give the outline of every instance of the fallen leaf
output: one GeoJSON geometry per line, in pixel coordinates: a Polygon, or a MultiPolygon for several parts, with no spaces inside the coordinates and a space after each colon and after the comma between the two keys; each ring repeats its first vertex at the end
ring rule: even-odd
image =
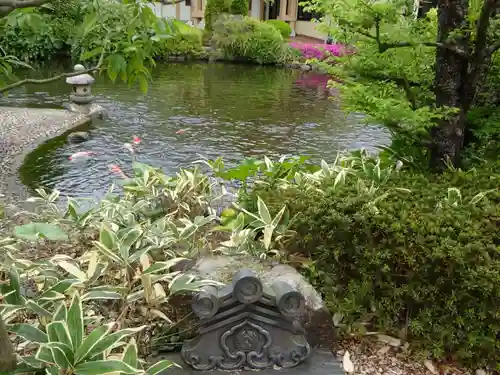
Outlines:
{"type": "Polygon", "coordinates": [[[398,347],[401,346],[401,340],[397,338],[386,335],[380,334],[376,336],[379,341],[392,346],[394,347],[398,347]]]}
{"type": "Polygon", "coordinates": [[[423,362],[425,366],[431,373],[436,375],[440,373],[438,371],[435,367],[432,361],[431,360],[427,360],[423,362]]]}
{"type": "Polygon", "coordinates": [[[349,373],[353,373],[354,371],[354,366],[350,358],[350,354],[349,351],[346,351],[343,357],[343,368],[345,372],[349,373]]]}
{"type": "Polygon", "coordinates": [[[380,355],[384,355],[390,350],[390,346],[388,345],[387,345],[383,347],[377,351],[377,354],[380,355]]]}
{"type": "Polygon", "coordinates": [[[340,323],[343,319],[343,314],[338,312],[336,312],[333,317],[333,323],[335,327],[338,327],[340,323]]]}

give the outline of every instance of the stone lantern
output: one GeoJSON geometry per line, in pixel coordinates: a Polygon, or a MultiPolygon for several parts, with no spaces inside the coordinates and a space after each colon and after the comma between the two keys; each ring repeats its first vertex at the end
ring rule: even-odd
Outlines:
{"type": "MultiPolygon", "coordinates": [[[[91,86],[96,80],[90,75],[86,73],[82,73],[82,74],[66,78],[66,83],[72,85],[72,94],[70,94],[70,101],[71,99],[70,109],[75,112],[85,113],[89,113],[91,104],[94,97],[93,96],[91,90],[91,86]]],[[[80,64],[74,66],[74,72],[84,71],[85,67],[80,64]]]]}

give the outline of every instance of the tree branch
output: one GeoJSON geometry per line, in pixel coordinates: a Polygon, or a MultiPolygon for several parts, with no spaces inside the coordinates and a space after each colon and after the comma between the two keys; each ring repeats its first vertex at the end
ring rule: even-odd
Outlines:
{"type": "Polygon", "coordinates": [[[173,0],[169,1],[165,0],[161,0],[160,3],[164,5],[172,5],[183,2],[186,0],[173,0]]]}
{"type": "Polygon", "coordinates": [[[481,79],[493,52],[500,47],[500,44],[497,48],[498,41],[492,44],[489,48],[487,47],[488,39],[488,31],[491,19],[495,10],[496,4],[499,0],[484,0],[483,4],[476,26],[476,35],[474,48],[474,52],[468,72],[468,78],[465,87],[465,108],[467,109],[474,103],[476,96],[482,85],[480,84],[481,79]]]}
{"type": "Polygon", "coordinates": [[[498,50],[500,49],[500,40],[496,40],[488,49],[487,47],[487,55],[490,56],[498,50]]]}
{"type": "Polygon", "coordinates": [[[43,5],[51,0],[0,0],[0,16],[5,16],[13,11],[17,9],[32,7],[37,7],[43,5]]]}
{"type": "Polygon", "coordinates": [[[452,45],[435,42],[420,42],[416,43],[404,42],[400,42],[396,43],[381,43],[379,49],[381,53],[386,51],[386,50],[394,48],[409,47],[417,45],[447,49],[463,57],[467,57],[466,52],[461,49],[457,47],[452,45]]]}
{"type": "Polygon", "coordinates": [[[490,24],[490,20],[494,7],[496,0],[484,0],[480,15],[476,27],[476,38],[474,60],[479,60],[483,57],[487,57],[483,55],[486,51],[488,28],[490,24]]]}
{"type": "Polygon", "coordinates": [[[431,47],[442,48],[447,49],[463,57],[468,57],[467,53],[463,50],[455,46],[447,44],[436,42],[419,42],[415,43],[405,42],[389,43],[385,43],[381,41],[380,32],[380,19],[375,19],[375,36],[363,30],[358,28],[354,28],[357,33],[373,40],[376,41],[380,53],[383,53],[389,49],[406,47],[410,47],[420,45],[431,47]]]}
{"type": "Polygon", "coordinates": [[[22,86],[29,84],[44,84],[49,83],[65,78],[76,76],[83,74],[86,74],[94,72],[100,69],[103,63],[106,49],[106,47],[104,47],[99,59],[98,63],[93,67],[81,71],[77,71],[65,73],[60,74],[49,78],[43,79],[30,79],[30,78],[18,81],[6,86],[0,88],[0,94],[11,90],[14,88],[22,86]]]}

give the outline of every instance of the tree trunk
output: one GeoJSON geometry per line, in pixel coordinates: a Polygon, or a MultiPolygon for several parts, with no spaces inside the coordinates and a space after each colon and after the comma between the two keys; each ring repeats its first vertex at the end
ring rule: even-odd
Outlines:
{"type": "MultiPolygon", "coordinates": [[[[435,78],[436,88],[436,103],[438,107],[450,107],[456,111],[438,122],[437,126],[432,129],[431,134],[432,139],[431,148],[431,166],[440,170],[444,169],[447,161],[457,164],[460,151],[463,145],[464,139],[465,121],[467,108],[466,103],[466,88],[468,73],[468,62],[466,58],[447,48],[436,48],[436,74],[435,78]]],[[[465,35],[451,39],[451,34],[466,26],[466,20],[468,0],[438,0],[438,31],[437,42],[444,44],[453,44],[468,54],[468,37],[465,35]]]]}
{"type": "Polygon", "coordinates": [[[17,361],[15,355],[13,351],[12,344],[8,335],[5,324],[0,315],[0,373],[7,372],[7,373],[15,370],[17,361]]]}
{"type": "Polygon", "coordinates": [[[420,0],[419,3],[417,17],[420,18],[424,18],[429,11],[433,8],[437,7],[437,0],[420,0]]]}

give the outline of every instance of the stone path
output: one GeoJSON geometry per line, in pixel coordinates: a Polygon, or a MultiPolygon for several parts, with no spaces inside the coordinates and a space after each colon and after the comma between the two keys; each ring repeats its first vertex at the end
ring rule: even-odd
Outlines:
{"type": "Polygon", "coordinates": [[[0,107],[0,169],[1,173],[0,186],[0,194],[4,194],[9,201],[15,195],[22,196],[23,187],[19,182],[18,173],[18,169],[26,155],[40,144],[53,137],[63,134],[71,129],[88,122],[89,118],[82,114],[73,113],[67,110],[32,108],[0,107]]]}

